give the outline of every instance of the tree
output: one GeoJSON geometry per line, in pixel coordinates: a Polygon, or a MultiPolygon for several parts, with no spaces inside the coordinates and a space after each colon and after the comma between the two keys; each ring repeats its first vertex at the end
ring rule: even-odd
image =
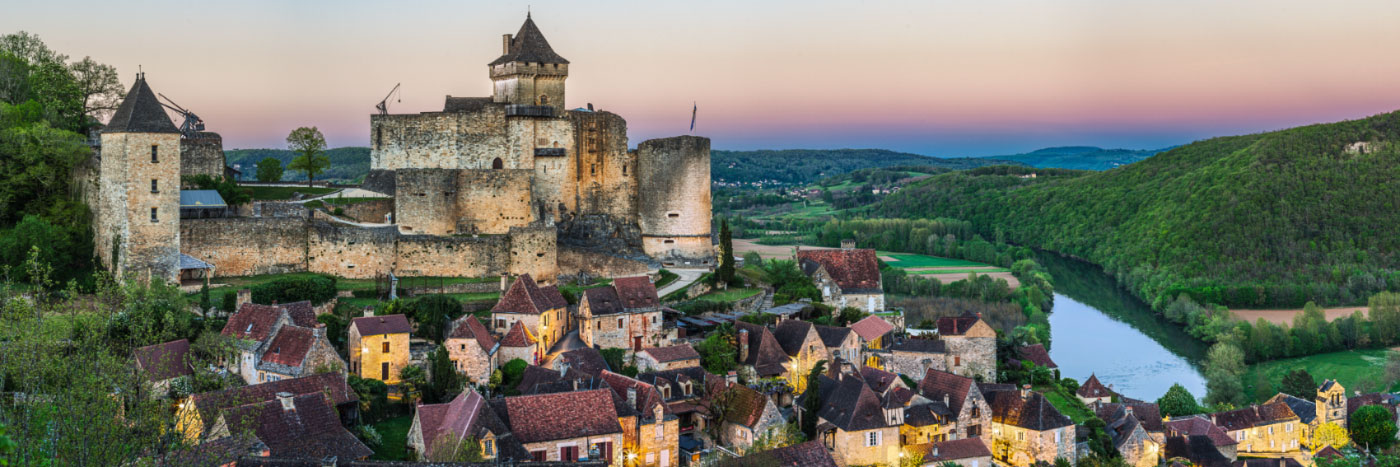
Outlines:
{"type": "Polygon", "coordinates": [[[252,198],[250,191],[238,186],[236,181],[230,177],[224,176],[213,177],[205,173],[191,176],[182,177],[183,184],[203,190],[215,190],[229,207],[236,207],[250,202],[252,198]]]}
{"type": "Polygon", "coordinates": [[[728,220],[724,219],[721,223],[720,236],[720,263],[719,267],[715,272],[716,283],[728,284],[732,282],[735,276],[735,259],[732,240],[732,234],[729,225],[728,220]]]}
{"type": "Polygon", "coordinates": [[[1281,390],[1283,393],[1306,399],[1310,398],[1316,395],[1318,385],[1312,375],[1305,369],[1299,368],[1287,373],[1281,381],[1281,390]]]}
{"type": "Polygon", "coordinates": [[[516,386],[520,384],[524,371],[529,365],[526,361],[518,358],[509,361],[500,367],[501,375],[499,386],[499,393],[507,395],[519,394],[516,386]]]}
{"type": "Polygon", "coordinates": [[[1195,397],[1185,388],[1179,384],[1173,384],[1169,389],[1157,402],[1159,409],[1164,416],[1172,417],[1197,414],[1202,412],[1202,408],[1199,405],[1195,397]]]}
{"type": "Polygon", "coordinates": [[[271,157],[267,157],[257,163],[256,170],[256,177],[259,182],[274,182],[282,180],[284,170],[281,163],[278,159],[271,157]]]}
{"type": "Polygon", "coordinates": [[[1352,440],[1359,446],[1369,449],[1387,448],[1394,443],[1397,431],[1397,427],[1389,412],[1385,407],[1378,405],[1366,405],[1353,412],[1350,417],[1349,428],[1352,440]]]}
{"type": "Polygon", "coordinates": [[[803,414],[801,422],[802,432],[810,439],[815,439],[816,433],[815,429],[817,418],[817,414],[820,410],[824,401],[821,400],[819,386],[820,377],[825,371],[826,360],[820,360],[813,367],[807,376],[805,398],[803,402],[803,414]]]}
{"type": "Polygon", "coordinates": [[[307,174],[309,187],[313,184],[315,176],[325,171],[330,165],[330,159],[325,155],[326,143],[324,138],[317,128],[313,127],[301,127],[292,131],[287,138],[288,147],[299,154],[287,165],[288,169],[301,171],[307,174]]]}
{"type": "Polygon", "coordinates": [[[404,302],[401,311],[417,324],[416,334],[440,344],[445,339],[450,323],[464,313],[461,302],[451,296],[445,295],[433,294],[416,297],[404,302]]]}
{"type": "Polygon", "coordinates": [[[728,325],[722,325],[708,336],[695,347],[696,351],[701,355],[701,364],[710,374],[725,375],[736,366],[737,353],[732,330],[728,325]]]}
{"type": "Polygon", "coordinates": [[[1339,449],[1346,446],[1351,443],[1347,432],[1348,431],[1335,423],[1329,422],[1321,425],[1313,431],[1312,435],[1309,441],[1309,447],[1315,450],[1320,449],[1325,446],[1330,446],[1339,449]]]}
{"type": "Polygon", "coordinates": [[[124,89],[118,78],[118,74],[113,66],[96,62],[89,57],[69,64],[69,69],[76,81],[78,89],[83,104],[82,113],[92,117],[97,121],[106,121],[110,113],[115,111],[120,104],[124,89]]]}
{"type": "Polygon", "coordinates": [[[409,365],[402,368],[399,375],[400,381],[399,386],[404,395],[405,400],[411,404],[422,400],[424,395],[424,391],[428,389],[428,385],[427,374],[421,366],[417,365],[409,365]]]}
{"type": "Polygon", "coordinates": [[[1207,393],[1206,402],[1210,404],[1225,404],[1240,405],[1244,400],[1243,384],[1241,378],[1245,370],[1244,354],[1238,347],[1223,343],[1217,343],[1208,350],[1205,375],[1207,382],[1207,393]]]}
{"type": "Polygon", "coordinates": [[[437,403],[449,401],[464,389],[465,379],[457,370],[455,365],[450,358],[445,347],[439,346],[429,356],[429,363],[431,378],[428,389],[425,393],[425,402],[430,403],[437,403]]]}

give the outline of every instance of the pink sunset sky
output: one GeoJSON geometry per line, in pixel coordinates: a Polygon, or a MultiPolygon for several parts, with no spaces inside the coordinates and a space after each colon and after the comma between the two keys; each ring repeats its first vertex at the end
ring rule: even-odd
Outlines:
{"type": "MultiPolygon", "coordinates": [[[[557,52],[571,61],[566,105],[577,108],[590,103],[628,118],[631,141],[687,133],[692,102],[699,103],[697,134],[710,136],[716,149],[877,147],[941,156],[1009,154],[1062,144],[1153,149],[1210,137],[1361,117],[1400,108],[1400,1],[1197,0],[869,1],[535,1],[528,2],[535,20],[557,52]]],[[[153,88],[196,112],[233,148],[285,147],[285,135],[297,126],[319,126],[332,146],[367,145],[369,114],[395,83],[403,83],[402,102],[390,102],[394,114],[440,110],[445,96],[485,96],[491,92],[485,64],[500,55],[500,34],[516,32],[525,17],[527,2],[201,1],[72,2],[47,0],[6,4],[0,34],[25,30],[38,35],[59,52],[115,65],[128,87],[140,64],[153,88]]]]}

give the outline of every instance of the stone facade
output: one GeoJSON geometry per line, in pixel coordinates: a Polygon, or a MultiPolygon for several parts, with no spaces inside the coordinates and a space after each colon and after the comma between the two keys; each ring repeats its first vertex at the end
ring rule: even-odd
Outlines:
{"type": "Polygon", "coordinates": [[[1040,431],[1022,428],[1012,425],[993,422],[992,435],[988,443],[993,453],[993,457],[1003,464],[1018,467],[1026,467],[1039,462],[1054,463],[1056,459],[1063,458],[1073,463],[1077,457],[1075,437],[1075,425],[1040,431]]]}
{"type": "Polygon", "coordinates": [[[102,153],[98,217],[95,223],[96,232],[95,247],[103,264],[118,275],[133,274],[141,278],[153,278],[174,281],[179,276],[178,256],[180,252],[179,220],[180,154],[180,133],[105,132],[101,135],[102,153]]]}
{"type": "MultiPolygon", "coordinates": [[[[525,450],[531,453],[534,459],[544,462],[562,462],[562,455],[566,448],[575,449],[580,453],[587,453],[591,445],[609,443],[613,446],[622,446],[623,437],[621,433],[599,436],[588,436],[523,444],[525,450]]],[[[624,461],[620,449],[616,449],[611,460],[607,465],[615,467],[623,467],[624,461]]]]}
{"type": "Polygon", "coordinates": [[[944,360],[946,371],[987,382],[996,382],[996,333],[990,326],[980,319],[975,326],[962,335],[941,336],[947,350],[944,360]]]}
{"type": "Polygon", "coordinates": [[[839,465],[848,466],[877,465],[899,465],[901,446],[899,442],[899,428],[891,426],[877,429],[849,432],[842,430],[836,430],[833,436],[834,448],[833,457],[839,465]]]}
{"type": "Polygon", "coordinates": [[[362,378],[380,380],[392,385],[398,383],[400,370],[409,365],[409,333],[382,334],[362,336],[359,328],[352,324],[348,331],[347,350],[350,355],[350,372],[362,378]]]}
{"type": "Polygon", "coordinates": [[[206,175],[216,178],[224,176],[226,167],[221,135],[211,132],[199,132],[189,136],[185,136],[180,139],[180,176],[206,175]]]}
{"type": "Polygon", "coordinates": [[[714,253],[711,235],[710,156],[710,142],[708,138],[689,136],[680,136],[643,142],[638,147],[638,168],[641,178],[638,192],[646,195],[639,198],[639,218],[643,239],[643,250],[651,256],[673,264],[712,265],[714,253]]]}

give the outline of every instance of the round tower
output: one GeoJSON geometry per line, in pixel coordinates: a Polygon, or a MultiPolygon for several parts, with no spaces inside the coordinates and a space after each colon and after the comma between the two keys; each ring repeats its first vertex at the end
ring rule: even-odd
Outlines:
{"type": "Polygon", "coordinates": [[[566,83],[569,61],[554,52],[529,15],[527,19],[515,35],[505,34],[502,41],[503,55],[487,65],[494,85],[493,102],[527,106],[551,106],[554,115],[563,115],[566,83]]]}
{"type": "Polygon", "coordinates": [[[637,150],[638,198],[638,221],[642,235],[643,251],[648,255],[668,265],[679,266],[713,266],[715,262],[711,231],[710,142],[708,138],[693,136],[679,136],[641,142],[637,150]]]}

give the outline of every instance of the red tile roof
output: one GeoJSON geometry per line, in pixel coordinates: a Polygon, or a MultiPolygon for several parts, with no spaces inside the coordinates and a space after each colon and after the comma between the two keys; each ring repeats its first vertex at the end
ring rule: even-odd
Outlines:
{"type": "Polygon", "coordinates": [[[862,366],[859,371],[861,377],[871,389],[878,393],[884,393],[886,389],[895,384],[900,379],[898,374],[881,370],[873,367],[866,366],[862,366]]]}
{"type": "Polygon", "coordinates": [[[976,315],[970,312],[965,312],[961,315],[956,317],[941,317],[937,319],[936,324],[939,336],[955,336],[964,334],[981,319],[976,315]]]}
{"type": "Polygon", "coordinates": [[[855,333],[868,342],[876,339],[892,331],[895,328],[889,323],[877,316],[871,315],[849,326],[855,333]]]}
{"type": "Polygon", "coordinates": [[[1217,446],[1236,445],[1237,441],[1232,438],[1225,429],[1217,425],[1204,415],[1195,415],[1184,418],[1174,419],[1164,423],[1169,436],[1206,436],[1217,446]]]}
{"type": "Polygon", "coordinates": [[[655,287],[647,276],[639,276],[637,277],[627,277],[615,279],[613,285],[624,307],[631,309],[657,307],[661,304],[655,287]]]}
{"type": "Polygon", "coordinates": [[[300,367],[307,354],[315,342],[316,338],[315,332],[311,329],[290,325],[281,327],[267,347],[267,351],[263,353],[261,361],[294,367],[300,367]]]}
{"type": "Polygon", "coordinates": [[[977,437],[934,443],[921,444],[910,446],[911,450],[924,454],[924,463],[932,463],[955,462],[959,460],[981,457],[990,457],[991,453],[983,440],[977,437]]]}
{"type": "Polygon", "coordinates": [[[527,347],[534,346],[538,340],[518,321],[515,321],[512,325],[508,332],[504,335],[500,341],[501,347],[527,347]]]}
{"type": "Polygon", "coordinates": [[[242,433],[250,430],[269,448],[271,457],[283,457],[319,459],[331,456],[347,460],[367,457],[374,453],[342,426],[337,411],[321,392],[293,396],[293,408],[286,409],[281,401],[276,399],[233,407],[225,411],[224,418],[231,433],[242,433]]]}
{"type": "Polygon", "coordinates": [[[299,326],[311,328],[317,327],[321,324],[316,320],[316,316],[313,305],[310,301],[300,301],[279,305],[286,309],[294,324],[299,326]]]}
{"type": "Polygon", "coordinates": [[[190,347],[189,341],[185,339],[180,340],[138,348],[134,352],[138,367],[146,372],[148,377],[152,381],[159,381],[194,373],[187,359],[190,347]]]}
{"type": "Polygon", "coordinates": [[[1022,359],[1030,361],[1038,366],[1053,369],[1058,368],[1057,364],[1052,360],[1048,352],[1042,344],[1034,344],[1032,345],[1024,346],[1017,349],[1017,353],[1022,359]]]}
{"type": "Polygon", "coordinates": [[[289,392],[293,394],[322,393],[329,393],[334,404],[339,405],[358,401],[356,394],[349,388],[345,375],[338,373],[324,373],[304,377],[287,379],[217,391],[194,394],[190,398],[207,427],[212,424],[217,412],[233,406],[276,399],[275,395],[280,392],[289,392]]]}
{"type": "Polygon", "coordinates": [[[740,331],[747,331],[748,355],[740,363],[752,366],[757,370],[760,376],[771,376],[785,373],[790,358],[782,348],[774,336],[766,327],[741,321],[734,322],[736,341],[740,336],[740,331]]]}
{"type": "Polygon", "coordinates": [[[496,340],[478,319],[474,315],[468,314],[454,321],[452,330],[449,334],[447,338],[474,339],[484,351],[489,353],[496,344],[496,340]]]}
{"type": "Polygon", "coordinates": [[[881,279],[875,249],[836,249],[814,250],[798,250],[798,262],[813,262],[821,265],[841,289],[843,293],[881,293],[881,279]]]}
{"type": "Polygon", "coordinates": [[[551,309],[567,307],[567,303],[556,288],[541,289],[529,274],[524,274],[517,279],[492,309],[492,313],[507,313],[538,314],[551,309]]]}
{"type": "Polygon", "coordinates": [[[1095,374],[1091,373],[1091,375],[1079,388],[1076,393],[1079,397],[1088,398],[1092,398],[1111,397],[1113,393],[1107,388],[1097,379],[1095,374]]]}
{"type": "Polygon", "coordinates": [[[249,340],[262,341],[268,338],[276,322],[286,312],[282,306],[243,303],[235,314],[230,317],[221,333],[225,336],[249,340]]]}
{"type": "Polygon", "coordinates": [[[768,398],[757,391],[740,384],[730,384],[722,377],[718,376],[711,378],[707,374],[706,389],[706,399],[703,403],[708,407],[712,407],[713,400],[720,397],[729,397],[729,406],[724,416],[727,421],[739,424],[753,429],[762,416],[768,402],[768,398]],[[732,393],[728,396],[723,396],[727,393],[732,393]]]}
{"type": "Polygon", "coordinates": [[[437,452],[434,446],[440,441],[448,439],[463,440],[468,438],[467,431],[487,403],[480,394],[468,388],[464,390],[449,403],[422,405],[417,406],[417,414],[426,450],[425,454],[437,452]]]}
{"type": "Polygon", "coordinates": [[[661,363],[700,358],[699,354],[692,346],[687,343],[665,347],[654,347],[644,348],[642,351],[661,363]]]}
{"type": "Polygon", "coordinates": [[[810,467],[837,467],[838,465],[820,441],[815,440],[748,455],[743,457],[724,459],[717,464],[722,467],[787,467],[791,466],[810,467]]]}
{"type": "Polygon", "coordinates": [[[353,318],[351,326],[357,329],[362,337],[386,334],[406,334],[412,332],[412,327],[404,314],[395,314],[393,315],[376,316],[353,318]]]}
{"type": "Polygon", "coordinates": [[[509,397],[505,399],[506,418],[513,434],[523,443],[529,443],[618,433],[622,432],[609,390],[605,389],[509,397]]]}

